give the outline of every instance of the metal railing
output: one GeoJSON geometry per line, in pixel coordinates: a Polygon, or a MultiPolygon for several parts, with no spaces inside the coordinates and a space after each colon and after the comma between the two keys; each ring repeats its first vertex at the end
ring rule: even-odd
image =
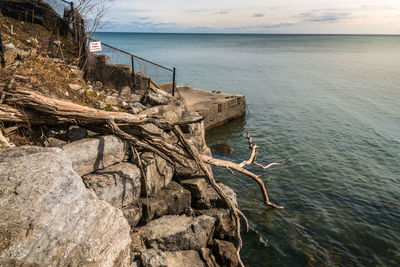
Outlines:
{"type": "MultiPolygon", "coordinates": [[[[132,70],[132,79],[134,84],[135,82],[135,73],[141,73],[150,78],[159,84],[166,84],[166,82],[172,82],[171,87],[171,92],[172,96],[175,96],[176,86],[176,67],[169,68],[141,57],[135,55],[129,52],[125,51],[103,42],[101,42],[102,48],[102,52],[96,52],[96,54],[105,54],[109,57],[112,64],[123,64],[130,65],[132,70]]],[[[101,41],[88,37],[87,37],[88,41],[101,41]]],[[[135,84],[132,86],[135,87],[135,84]]]]}
{"type": "MultiPolygon", "coordinates": [[[[92,41],[97,41],[85,35],[85,22],[74,7],[73,2],[62,0],[48,0],[43,2],[49,4],[50,8],[28,0],[26,1],[17,1],[16,4],[25,3],[31,6],[31,10],[25,9],[25,18],[20,18],[21,10],[14,10],[11,6],[9,11],[16,12],[18,20],[22,20],[29,21],[33,23],[38,22],[38,13],[35,14],[35,8],[37,9],[44,10],[56,18],[67,24],[72,30],[73,35],[76,37],[79,44],[80,57],[82,58],[81,62],[85,62],[87,44],[87,40],[92,41]]],[[[135,86],[135,73],[141,73],[153,80],[159,84],[172,82],[171,87],[171,93],[174,97],[176,89],[176,67],[169,68],[115,47],[111,45],[102,42],[102,46],[105,47],[105,54],[110,57],[112,64],[129,64],[132,69],[132,76],[133,86],[135,86]],[[124,58],[120,56],[124,54],[124,58]]],[[[0,0],[0,3],[9,5],[11,1],[0,0]]]]}

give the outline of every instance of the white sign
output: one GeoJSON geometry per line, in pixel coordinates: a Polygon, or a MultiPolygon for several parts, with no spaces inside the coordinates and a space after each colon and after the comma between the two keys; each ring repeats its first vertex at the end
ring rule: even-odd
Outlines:
{"type": "Polygon", "coordinates": [[[97,52],[102,51],[101,42],[102,41],[92,41],[94,42],[90,42],[89,45],[90,52],[97,52]]]}

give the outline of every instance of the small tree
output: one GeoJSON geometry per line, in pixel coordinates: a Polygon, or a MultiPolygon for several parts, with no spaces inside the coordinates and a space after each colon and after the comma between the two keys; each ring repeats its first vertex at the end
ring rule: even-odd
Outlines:
{"type": "Polygon", "coordinates": [[[103,19],[109,12],[114,3],[114,0],[78,0],[74,1],[77,10],[86,22],[86,31],[89,37],[91,38],[94,32],[103,26],[103,19]]]}

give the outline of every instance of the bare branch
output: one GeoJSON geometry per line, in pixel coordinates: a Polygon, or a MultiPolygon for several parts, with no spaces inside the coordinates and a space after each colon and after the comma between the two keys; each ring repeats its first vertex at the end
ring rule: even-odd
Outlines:
{"type": "Polygon", "coordinates": [[[179,126],[199,122],[202,118],[197,118],[191,121],[177,122],[171,122],[159,117],[144,115],[136,115],[120,112],[108,112],[85,107],[65,101],[50,98],[28,90],[19,88],[9,88],[5,87],[3,92],[5,104],[0,105],[0,121],[23,123],[49,124],[62,123],[76,124],[105,133],[111,133],[125,141],[132,147],[133,152],[137,155],[136,147],[155,153],[164,159],[173,166],[177,164],[185,165],[184,159],[193,160],[197,166],[204,174],[207,181],[214,189],[227,206],[236,224],[236,233],[238,244],[236,252],[240,265],[244,266],[240,258],[240,251],[242,247],[241,230],[241,224],[240,220],[242,217],[247,232],[249,227],[248,222],[243,213],[233,203],[217,183],[207,166],[209,164],[244,174],[254,180],[259,184],[264,200],[265,205],[279,209],[284,208],[271,202],[264,183],[261,179],[262,175],[257,175],[245,169],[247,165],[253,164],[263,169],[284,164],[286,160],[280,163],[272,163],[266,166],[257,163],[258,147],[252,143],[251,136],[247,134],[249,147],[252,151],[250,159],[239,164],[198,154],[193,146],[186,138],[179,126]],[[150,123],[154,124],[162,130],[172,130],[180,144],[165,139],[159,134],[147,131],[144,126],[150,123]]]}

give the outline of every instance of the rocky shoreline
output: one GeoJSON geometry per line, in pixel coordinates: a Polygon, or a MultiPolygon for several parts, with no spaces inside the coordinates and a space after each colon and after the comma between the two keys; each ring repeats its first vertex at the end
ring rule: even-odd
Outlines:
{"type": "MultiPolygon", "coordinates": [[[[7,97],[0,102],[0,145],[0,266],[212,266],[235,266],[239,265],[235,245],[236,228],[230,210],[208,182],[193,160],[182,156],[181,163],[173,165],[161,157],[145,149],[126,143],[103,128],[98,131],[91,125],[80,123],[79,119],[64,120],[54,117],[56,123],[40,113],[34,112],[28,108],[10,103],[7,97]]],[[[187,108],[184,99],[173,97],[156,86],[149,87],[149,78],[135,72],[136,91],[126,86],[114,87],[96,80],[90,82],[83,79],[84,73],[77,66],[67,65],[64,60],[50,57],[43,40],[23,36],[25,24],[9,20],[18,28],[17,34],[7,34],[6,59],[6,68],[1,71],[0,87],[12,90],[22,88],[54,100],[61,99],[68,105],[77,105],[81,108],[90,107],[91,112],[107,112],[162,118],[170,123],[195,122],[181,126],[180,130],[197,154],[210,156],[211,152],[205,141],[205,121],[199,114],[187,108]],[[31,53],[25,52],[32,48],[31,53]]],[[[179,143],[177,136],[149,122],[141,125],[141,131],[166,143],[179,143]]],[[[219,109],[219,105],[227,106],[226,112],[237,105],[245,105],[241,99],[223,97],[225,102],[215,103],[215,109],[219,109]]],[[[236,194],[227,185],[219,184],[225,194],[237,207],[236,194]]],[[[138,130],[125,125],[128,132],[138,130]]],[[[119,78],[108,73],[114,80],[119,78]]],[[[40,26],[34,26],[46,33],[40,26]]]]}
{"type": "MultiPolygon", "coordinates": [[[[202,177],[189,160],[186,166],[175,169],[160,157],[149,152],[139,152],[145,175],[140,170],[137,160],[128,146],[115,136],[94,135],[88,138],[86,129],[74,126],[68,130],[69,142],[55,138],[49,138],[47,147],[27,146],[0,150],[0,171],[2,179],[0,190],[1,216],[0,264],[11,264],[15,261],[43,266],[226,266],[237,266],[234,242],[235,231],[230,212],[214,190],[202,177]]],[[[190,126],[186,135],[205,154],[211,153],[204,140],[204,122],[190,126]]],[[[147,113],[157,113],[165,117],[178,119],[198,115],[165,105],[148,108],[147,113]]],[[[220,184],[226,194],[236,203],[236,196],[232,189],[220,184]]]]}

